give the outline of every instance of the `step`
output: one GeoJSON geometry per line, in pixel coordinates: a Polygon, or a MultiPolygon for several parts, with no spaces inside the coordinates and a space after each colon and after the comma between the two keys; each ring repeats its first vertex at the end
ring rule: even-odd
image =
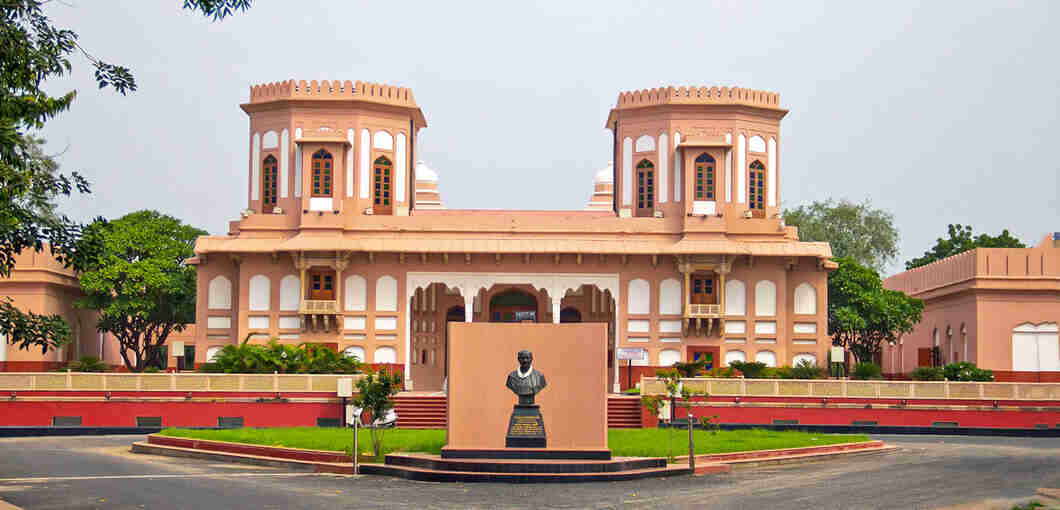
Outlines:
{"type": "Polygon", "coordinates": [[[392,454],[386,456],[384,464],[440,471],[507,473],[595,473],[616,472],[665,467],[667,462],[661,458],[614,458],[610,460],[593,461],[587,460],[531,460],[509,459],[443,459],[439,455],[419,454],[392,454]]]}
{"type": "Polygon", "coordinates": [[[652,468],[603,473],[510,473],[445,471],[401,466],[372,464],[361,466],[360,472],[366,474],[374,474],[394,476],[417,481],[454,482],[538,483],[573,483],[633,480],[642,478],[671,476],[689,474],[690,470],[686,467],[671,466],[660,468],[652,468]]]}

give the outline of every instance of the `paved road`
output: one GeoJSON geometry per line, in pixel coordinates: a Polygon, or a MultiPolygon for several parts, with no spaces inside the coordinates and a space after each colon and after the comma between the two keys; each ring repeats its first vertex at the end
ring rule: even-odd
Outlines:
{"type": "Polygon", "coordinates": [[[902,447],[900,452],[786,467],[753,469],[720,475],[587,484],[529,485],[424,483],[370,476],[356,477],[306,474],[280,469],[131,454],[128,445],[140,436],[0,439],[0,500],[28,509],[143,509],[381,508],[390,510],[412,508],[625,508],[828,509],[1007,508],[1032,496],[1037,487],[1060,487],[1060,439],[882,436],[883,440],[902,447]]]}

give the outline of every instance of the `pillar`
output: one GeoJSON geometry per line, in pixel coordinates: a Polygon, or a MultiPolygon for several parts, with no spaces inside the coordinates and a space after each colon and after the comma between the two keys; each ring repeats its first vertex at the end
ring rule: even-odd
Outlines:
{"type": "Polygon", "coordinates": [[[560,297],[551,297],[552,309],[553,323],[556,324],[560,323],[561,308],[562,298],[560,297]]]}
{"type": "Polygon", "coordinates": [[[465,322],[469,323],[473,322],[473,312],[474,300],[475,296],[471,294],[469,290],[462,290],[465,307],[465,322]]]}

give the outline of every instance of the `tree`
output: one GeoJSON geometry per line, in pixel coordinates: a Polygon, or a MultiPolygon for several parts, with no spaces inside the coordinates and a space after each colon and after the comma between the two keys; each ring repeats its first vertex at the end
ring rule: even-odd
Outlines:
{"type": "Polygon", "coordinates": [[[919,257],[908,261],[904,264],[907,270],[926,265],[939,260],[977,248],[1022,248],[1026,247],[1020,240],[1013,237],[1006,228],[997,237],[983,234],[973,237],[973,227],[959,224],[949,224],[947,228],[949,237],[947,239],[937,238],[936,245],[919,257]]]}
{"type": "MultiPolygon", "coordinates": [[[[89,183],[75,171],[67,175],[57,173],[54,159],[40,151],[40,141],[30,133],[43,129],[46,122],[68,109],[77,95],[75,90],[54,97],[44,90],[49,80],[72,72],[71,55],[81,54],[95,69],[95,78],[100,88],[110,87],[123,95],[136,90],[136,83],[128,68],[108,63],[92,55],[78,44],[76,32],[54,26],[42,10],[43,0],[6,0],[0,4],[0,159],[0,277],[10,276],[16,255],[26,249],[42,251],[46,242],[52,254],[68,267],[81,270],[94,255],[91,245],[79,242],[82,225],[54,212],[54,199],[74,193],[89,193],[89,183]]],[[[0,332],[21,349],[40,347],[43,352],[69,342],[69,328],[61,316],[27,314],[14,307],[7,297],[0,299],[0,332]]],[[[249,9],[250,0],[185,0],[184,7],[219,21],[236,11],[249,9]]]]}
{"type": "Polygon", "coordinates": [[[834,257],[849,257],[861,264],[880,271],[897,257],[899,234],[894,224],[893,215],[885,211],[873,208],[868,201],[858,204],[845,200],[835,201],[831,199],[822,202],[818,201],[784,211],[783,215],[785,224],[799,227],[799,238],[804,241],[824,241],[830,243],[834,257]]]}
{"type": "Polygon", "coordinates": [[[109,332],[117,339],[124,364],[129,370],[139,372],[150,363],[157,365],[158,349],[173,331],[183,331],[186,325],[195,321],[196,269],[184,263],[192,256],[195,239],[207,232],[184,224],[175,218],[149,210],[132,213],[111,222],[99,221],[86,227],[83,241],[101,246],[98,255],[80,276],[80,283],[86,296],[75,304],[79,307],[96,310],[99,318],[97,329],[102,332],[109,332]]]}
{"type": "MultiPolygon", "coordinates": [[[[392,397],[398,393],[402,380],[402,376],[399,372],[391,375],[384,369],[379,372],[368,374],[357,381],[358,395],[353,402],[354,406],[361,409],[363,413],[367,413],[374,458],[378,461],[382,455],[383,441],[385,429],[377,425],[376,421],[385,418],[394,405],[392,397]]],[[[352,454],[357,455],[358,451],[352,454]]]]}
{"type": "Polygon", "coordinates": [[[883,342],[895,343],[902,334],[911,332],[921,318],[924,305],[923,301],[908,297],[902,292],[883,288],[880,276],[875,270],[861,265],[848,256],[835,259],[839,266],[828,278],[828,331],[835,345],[849,349],[858,361],[873,361],[881,352],[883,342]]]}

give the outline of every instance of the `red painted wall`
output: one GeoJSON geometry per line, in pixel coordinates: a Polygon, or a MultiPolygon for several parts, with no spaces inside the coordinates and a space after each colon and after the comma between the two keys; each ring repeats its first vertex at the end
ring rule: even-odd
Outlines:
{"type": "Polygon", "coordinates": [[[0,400],[0,426],[51,426],[53,416],[82,416],[82,426],[92,426],[134,427],[138,416],[153,417],[161,416],[163,426],[186,427],[218,427],[218,417],[243,417],[245,427],[283,426],[317,426],[316,418],[340,418],[342,414],[341,404],[315,403],[199,402],[54,402],[16,401],[0,400]]]}

